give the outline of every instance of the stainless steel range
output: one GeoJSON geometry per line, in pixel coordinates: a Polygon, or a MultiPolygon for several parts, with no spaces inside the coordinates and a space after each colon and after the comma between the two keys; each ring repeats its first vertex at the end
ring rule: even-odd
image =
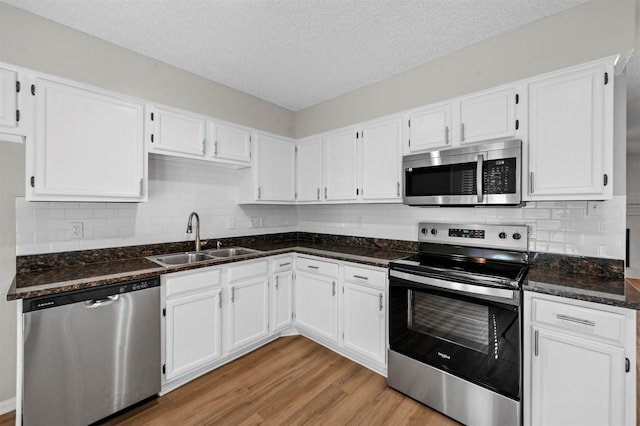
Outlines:
{"type": "Polygon", "coordinates": [[[419,254],[390,264],[389,338],[390,344],[387,382],[390,386],[423,403],[463,423],[471,425],[517,425],[521,423],[521,284],[528,267],[527,226],[474,225],[432,223],[419,223],[419,254]]]}

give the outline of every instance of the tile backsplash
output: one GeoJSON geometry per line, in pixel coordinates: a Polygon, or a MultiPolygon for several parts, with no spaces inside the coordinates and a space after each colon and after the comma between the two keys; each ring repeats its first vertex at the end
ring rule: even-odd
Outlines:
{"type": "Polygon", "coordinates": [[[168,159],[151,155],[149,163],[149,201],[145,203],[100,203],[26,202],[24,198],[16,198],[16,253],[22,255],[156,243],[193,240],[195,235],[185,233],[188,217],[191,211],[197,211],[201,220],[201,235],[202,239],[297,231],[416,241],[417,237],[417,223],[423,221],[467,223],[524,224],[531,226],[529,249],[533,251],[624,259],[626,196],[617,196],[606,202],[531,202],[521,208],[480,207],[476,208],[423,208],[392,204],[311,205],[305,206],[238,205],[238,171],[205,163],[168,159]],[[74,237],[71,223],[82,223],[82,238],[74,237]]]}

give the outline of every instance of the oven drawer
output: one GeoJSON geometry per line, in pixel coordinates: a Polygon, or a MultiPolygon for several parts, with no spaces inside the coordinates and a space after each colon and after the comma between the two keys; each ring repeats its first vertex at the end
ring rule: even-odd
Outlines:
{"type": "Polygon", "coordinates": [[[386,280],[386,271],[381,271],[351,266],[345,266],[344,271],[344,280],[352,283],[368,285],[383,289],[384,289],[386,280]]]}
{"type": "Polygon", "coordinates": [[[296,269],[299,271],[305,271],[315,273],[332,277],[338,277],[338,265],[334,263],[312,259],[304,257],[298,257],[296,263],[296,269]]]}
{"type": "Polygon", "coordinates": [[[617,342],[624,344],[624,338],[625,316],[620,314],[568,304],[560,303],[534,298],[532,300],[532,312],[534,321],[543,324],[547,324],[559,329],[569,330],[573,332],[617,342]]]}

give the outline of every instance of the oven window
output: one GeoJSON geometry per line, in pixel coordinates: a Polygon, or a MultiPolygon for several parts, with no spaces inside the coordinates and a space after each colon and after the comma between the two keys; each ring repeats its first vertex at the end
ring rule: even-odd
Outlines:
{"type": "Polygon", "coordinates": [[[489,352],[489,307],[485,305],[480,305],[466,301],[420,292],[408,290],[408,329],[428,335],[486,354],[489,352]]]}

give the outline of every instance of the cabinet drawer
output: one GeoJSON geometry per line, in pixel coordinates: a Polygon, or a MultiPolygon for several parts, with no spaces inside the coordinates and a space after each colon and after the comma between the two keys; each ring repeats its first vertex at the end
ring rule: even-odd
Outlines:
{"type": "Polygon", "coordinates": [[[251,262],[238,264],[237,266],[230,266],[228,269],[228,278],[229,282],[233,282],[247,278],[262,275],[267,275],[268,271],[268,263],[265,259],[264,261],[251,262]]]}
{"type": "Polygon", "coordinates": [[[338,265],[334,263],[328,262],[302,257],[298,257],[297,260],[296,269],[299,271],[305,271],[324,275],[334,277],[338,277],[338,265]]]}
{"type": "Polygon", "coordinates": [[[618,342],[624,344],[624,336],[625,316],[621,314],[567,304],[553,302],[534,298],[532,300],[533,320],[539,323],[551,325],[557,328],[618,342]]]}
{"type": "Polygon", "coordinates": [[[293,257],[291,256],[282,256],[284,257],[279,257],[272,259],[273,265],[273,272],[275,273],[290,270],[292,269],[293,261],[293,257]]]}
{"type": "Polygon", "coordinates": [[[166,298],[171,298],[180,295],[208,290],[221,284],[221,270],[219,269],[210,270],[192,271],[185,273],[181,273],[174,275],[170,275],[165,278],[166,286],[166,298]]]}
{"type": "Polygon", "coordinates": [[[386,280],[386,272],[364,268],[350,266],[346,265],[344,269],[345,272],[344,277],[345,280],[353,283],[369,285],[380,288],[384,288],[386,280]]]}

